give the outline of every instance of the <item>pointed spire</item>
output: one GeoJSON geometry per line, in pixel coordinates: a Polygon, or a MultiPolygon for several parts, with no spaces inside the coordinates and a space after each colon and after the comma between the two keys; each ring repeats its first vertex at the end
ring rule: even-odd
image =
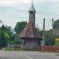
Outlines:
{"type": "Polygon", "coordinates": [[[33,5],[33,0],[32,1],[31,6],[29,10],[30,11],[35,11],[36,13],[36,11],[33,5]]]}
{"type": "Polygon", "coordinates": [[[33,0],[32,1],[32,6],[33,4],[33,0]]]}

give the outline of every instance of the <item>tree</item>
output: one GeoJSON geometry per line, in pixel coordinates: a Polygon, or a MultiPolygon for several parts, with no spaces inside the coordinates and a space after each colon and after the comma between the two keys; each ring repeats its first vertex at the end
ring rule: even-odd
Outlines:
{"type": "Polygon", "coordinates": [[[11,27],[6,26],[2,25],[0,28],[0,48],[2,48],[6,46],[8,46],[6,45],[10,42],[8,41],[12,41],[10,39],[11,33],[11,27]]]}
{"type": "Polygon", "coordinates": [[[54,29],[59,28],[59,19],[58,19],[54,22],[53,27],[54,29]]]}
{"type": "MultiPolygon", "coordinates": [[[[59,38],[59,19],[55,20],[57,21],[54,21],[53,27],[54,31],[54,34],[55,38],[59,38]]],[[[55,45],[58,46],[59,46],[59,41],[56,41],[55,39],[55,45]]]]}
{"type": "Polygon", "coordinates": [[[55,45],[55,41],[54,38],[49,38],[45,40],[45,45],[50,46],[51,46],[55,45]]]}
{"type": "Polygon", "coordinates": [[[21,21],[23,22],[17,22],[16,27],[15,25],[15,30],[17,34],[21,34],[20,33],[24,28],[27,24],[27,22],[25,21],[21,21]]]}
{"type": "Polygon", "coordinates": [[[55,44],[54,36],[52,32],[52,30],[48,30],[50,31],[45,31],[45,44],[51,46],[55,44]]]}
{"type": "MultiPolygon", "coordinates": [[[[52,32],[52,30],[47,30],[49,31],[45,31],[45,42],[44,40],[45,44],[45,45],[50,46],[54,45],[55,43],[54,36],[52,32]]],[[[43,37],[43,30],[38,32],[40,33],[39,34],[43,37]]]]}
{"type": "Polygon", "coordinates": [[[21,32],[25,27],[27,24],[27,22],[25,21],[21,21],[23,22],[17,22],[16,27],[15,25],[15,30],[16,34],[15,35],[14,44],[21,44],[22,42],[19,38],[19,36],[21,32]]]}
{"type": "Polygon", "coordinates": [[[21,45],[22,41],[18,38],[15,38],[13,44],[17,44],[21,45]]]}
{"type": "Polygon", "coordinates": [[[55,40],[55,46],[59,46],[59,40],[55,40]]]}
{"type": "Polygon", "coordinates": [[[5,33],[4,28],[5,28],[4,25],[0,28],[0,48],[7,46],[6,45],[6,41],[5,34],[4,31],[5,33]]]}

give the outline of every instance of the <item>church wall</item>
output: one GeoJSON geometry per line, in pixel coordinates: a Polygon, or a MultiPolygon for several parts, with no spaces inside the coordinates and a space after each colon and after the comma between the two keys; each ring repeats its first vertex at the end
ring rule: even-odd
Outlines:
{"type": "Polygon", "coordinates": [[[32,49],[30,50],[34,49],[32,50],[38,49],[39,45],[40,47],[39,43],[40,43],[39,39],[25,39],[23,40],[22,49],[32,49]]]}

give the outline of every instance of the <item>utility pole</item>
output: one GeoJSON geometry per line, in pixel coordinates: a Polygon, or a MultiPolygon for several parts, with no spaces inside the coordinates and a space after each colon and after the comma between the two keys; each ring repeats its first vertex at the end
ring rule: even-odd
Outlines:
{"type": "Polygon", "coordinates": [[[43,20],[43,37],[42,46],[46,45],[45,44],[45,17],[43,20]]]}
{"type": "Polygon", "coordinates": [[[53,34],[54,30],[53,26],[54,24],[54,18],[52,18],[52,36],[54,36],[54,32],[53,34]]]}
{"type": "Polygon", "coordinates": [[[54,22],[54,18],[52,18],[52,30],[53,28],[54,22]]]}

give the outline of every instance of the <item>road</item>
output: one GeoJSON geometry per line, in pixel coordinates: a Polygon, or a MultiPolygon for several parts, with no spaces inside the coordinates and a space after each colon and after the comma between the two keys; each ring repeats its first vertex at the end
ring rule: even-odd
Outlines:
{"type": "Polygon", "coordinates": [[[34,51],[0,51],[0,59],[59,59],[59,56],[55,56],[55,54],[53,53],[45,53],[34,51]]]}

